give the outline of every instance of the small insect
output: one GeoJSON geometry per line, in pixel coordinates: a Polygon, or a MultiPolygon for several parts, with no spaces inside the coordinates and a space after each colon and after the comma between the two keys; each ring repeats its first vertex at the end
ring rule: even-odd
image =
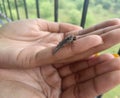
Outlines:
{"type": "Polygon", "coordinates": [[[86,33],[87,31],[87,29],[83,29],[85,30],[82,30],[82,34],[80,30],[76,35],[69,35],[67,36],[60,42],[59,43],[55,48],[53,51],[53,55],[54,54],[57,52],[63,47],[67,44],[71,43],[75,40],[85,37],[91,35],[100,35],[104,32],[98,32],[86,33]]]}
{"type": "Polygon", "coordinates": [[[73,35],[68,35],[68,36],[64,38],[60,43],[59,41],[59,44],[54,48],[53,53],[54,54],[57,52],[63,47],[67,44],[72,43],[75,39],[76,41],[76,37],[73,35]]]}

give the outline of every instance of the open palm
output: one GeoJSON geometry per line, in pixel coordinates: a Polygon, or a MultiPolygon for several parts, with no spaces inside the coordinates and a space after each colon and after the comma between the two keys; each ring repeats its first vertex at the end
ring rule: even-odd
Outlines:
{"type": "Polygon", "coordinates": [[[90,59],[85,61],[81,61],[69,64],[70,65],[48,65],[40,67],[29,69],[0,69],[0,97],[3,98],[52,98],[93,98],[98,95],[105,92],[114,87],[120,83],[120,60],[118,57],[117,59],[113,57],[114,56],[109,54],[105,54],[98,57],[94,57],[90,59]],[[107,66],[105,65],[109,65],[109,67],[107,66]]]}
{"type": "Polygon", "coordinates": [[[112,32],[119,28],[119,24],[118,20],[111,20],[103,23],[96,26],[98,28],[92,27],[86,30],[85,29],[86,33],[90,33],[95,31],[95,33],[99,32],[106,31],[105,34],[101,34],[100,36],[96,35],[87,36],[83,38],[77,40],[70,45],[63,47],[59,52],[54,55],[52,53],[54,47],[63,39],[65,35],[71,32],[74,33],[78,32],[81,28],[77,26],[72,25],[63,23],[59,24],[39,19],[34,20],[25,20],[21,21],[13,22],[4,26],[0,28],[0,65],[1,69],[0,74],[0,81],[1,95],[0,93],[1,98],[8,98],[11,94],[11,98],[21,98],[26,97],[31,98],[29,97],[36,98],[77,98],[75,97],[82,98],[91,98],[99,94],[104,92],[119,83],[119,80],[115,82],[111,78],[111,76],[116,75],[114,76],[119,77],[117,73],[119,73],[119,59],[115,59],[112,55],[105,55],[101,56],[96,59],[86,60],[86,58],[101,50],[105,49],[119,42],[119,33],[114,33],[114,37],[112,32]],[[99,69],[103,66],[107,65],[111,65],[111,67],[105,70],[104,69],[98,70],[95,66],[99,65],[99,69]],[[107,77],[112,81],[108,84],[112,84],[111,86],[107,86],[104,78],[107,77]],[[117,64],[110,62],[118,62],[118,66],[112,67],[117,64]],[[108,39],[106,40],[107,36],[111,37],[113,40],[108,39]],[[103,89],[99,86],[106,85],[103,89]],[[112,73],[113,70],[118,70],[116,73],[116,71],[112,73]],[[2,68],[7,68],[3,70],[2,68]],[[111,28],[108,27],[111,26],[111,28]]]}

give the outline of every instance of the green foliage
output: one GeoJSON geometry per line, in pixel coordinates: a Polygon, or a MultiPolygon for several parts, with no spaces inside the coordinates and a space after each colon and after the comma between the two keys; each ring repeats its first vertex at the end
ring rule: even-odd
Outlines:
{"type": "MultiPolygon", "coordinates": [[[[103,21],[107,19],[114,18],[119,18],[120,10],[120,0],[90,0],[88,12],[87,17],[86,23],[86,27],[88,27],[93,24],[95,24],[99,22],[103,21]]],[[[80,24],[80,22],[82,11],[84,0],[59,0],[59,22],[66,22],[78,25],[80,24]]],[[[40,12],[41,18],[42,18],[53,21],[54,19],[54,0],[40,0],[39,4],[40,6],[40,12]]],[[[36,18],[37,13],[36,12],[36,5],[35,0],[26,0],[27,4],[28,11],[29,17],[30,18],[36,18]]],[[[20,16],[20,18],[24,19],[25,17],[25,11],[23,5],[24,4],[23,0],[16,0],[17,2],[19,12],[20,16]]],[[[11,7],[13,16],[16,20],[17,18],[16,10],[15,8],[15,4],[14,0],[9,0],[10,2],[11,7]]],[[[8,7],[7,0],[3,0],[5,1],[5,5],[7,9],[8,16],[10,17],[9,9],[8,7]]],[[[1,0],[0,3],[2,4],[1,0]]],[[[2,6],[3,8],[3,5],[2,6]]]]}
{"type": "Polygon", "coordinates": [[[103,97],[104,98],[120,98],[120,85],[118,86],[106,93],[103,97]]]}
{"type": "Polygon", "coordinates": [[[53,14],[54,8],[54,6],[52,2],[48,1],[46,2],[44,2],[40,4],[41,10],[40,9],[41,14],[41,18],[43,18],[47,19],[51,17],[52,16],[53,18],[54,12],[53,14]]]}

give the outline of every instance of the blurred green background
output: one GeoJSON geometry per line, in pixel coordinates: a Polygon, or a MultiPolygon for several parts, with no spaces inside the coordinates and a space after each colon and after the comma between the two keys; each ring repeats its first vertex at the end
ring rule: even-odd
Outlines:
{"type": "MultiPolygon", "coordinates": [[[[86,23],[85,28],[90,27],[88,26],[94,25],[105,20],[107,20],[113,18],[120,18],[120,0],[90,0],[89,5],[89,7],[87,15],[86,23]]],[[[59,22],[65,22],[74,24],[79,25],[80,25],[81,16],[82,12],[83,4],[84,0],[59,0],[59,22]]],[[[54,21],[54,0],[40,0],[39,4],[40,6],[40,17],[47,20],[54,21]]],[[[29,17],[30,18],[36,18],[36,7],[35,0],[26,0],[27,4],[28,11],[29,17]]],[[[103,98],[120,98],[120,86],[117,86],[117,87],[110,91],[105,94],[103,98]]],[[[20,16],[21,19],[25,19],[25,12],[23,7],[23,3],[24,4],[22,0],[17,0],[18,8],[20,16]]],[[[111,48],[106,50],[103,52],[101,53],[107,53],[105,52],[112,53],[117,53],[120,46],[119,44],[111,48]]],[[[15,19],[16,20],[17,20],[17,16],[15,8],[14,0],[9,0],[10,2],[11,7],[13,16],[15,19]]],[[[8,4],[6,2],[8,0],[4,0],[5,2],[5,5],[7,8],[8,17],[10,17],[9,11],[8,8],[8,4]]],[[[0,2],[2,5],[1,1],[0,2]]],[[[107,82],[107,79],[106,80],[107,82]]]]}
{"type": "MultiPolygon", "coordinates": [[[[106,20],[113,18],[120,18],[120,0],[88,0],[90,1],[89,6],[87,17],[86,23],[86,27],[87,27],[100,22],[106,20]]],[[[59,0],[59,22],[66,22],[78,25],[80,24],[80,21],[82,12],[83,4],[84,0],[59,0]]],[[[39,4],[40,6],[40,14],[41,18],[48,19],[46,20],[54,21],[54,0],[40,0],[39,4]]],[[[37,0],[26,0],[27,4],[28,11],[29,17],[30,18],[36,18],[36,5],[35,1],[37,0]]],[[[23,0],[16,0],[17,2],[19,12],[21,20],[25,18],[25,13],[23,5],[24,5],[23,0]]],[[[15,8],[15,1],[13,0],[9,0],[10,2],[11,7],[13,16],[16,20],[17,18],[17,16],[15,8]]],[[[8,9],[8,7],[7,0],[4,0],[6,8],[8,9]]],[[[9,10],[7,10],[7,13],[9,17],[10,15],[9,10]]],[[[0,0],[1,5],[2,4],[2,0],[0,0]]]]}

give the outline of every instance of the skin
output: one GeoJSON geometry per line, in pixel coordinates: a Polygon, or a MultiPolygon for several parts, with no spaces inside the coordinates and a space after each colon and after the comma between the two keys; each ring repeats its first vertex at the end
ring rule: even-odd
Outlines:
{"type": "Polygon", "coordinates": [[[63,23],[54,23],[39,19],[33,20],[26,20],[18,21],[7,24],[0,28],[0,98],[59,98],[93,98],[98,95],[104,93],[109,90],[116,86],[120,83],[120,58],[114,58],[114,56],[110,54],[105,54],[97,56],[92,55],[100,51],[108,48],[120,42],[120,28],[119,30],[120,20],[118,19],[112,19],[96,25],[87,29],[83,30],[79,27],[74,25],[63,23]],[[66,35],[71,34],[76,34],[80,29],[83,34],[84,32],[88,34],[86,37],[80,38],[68,45],[64,47],[53,56],[52,52],[55,47],[66,35]],[[88,35],[93,32],[100,35],[88,35]],[[104,33],[98,33],[102,31],[104,33]]]}

